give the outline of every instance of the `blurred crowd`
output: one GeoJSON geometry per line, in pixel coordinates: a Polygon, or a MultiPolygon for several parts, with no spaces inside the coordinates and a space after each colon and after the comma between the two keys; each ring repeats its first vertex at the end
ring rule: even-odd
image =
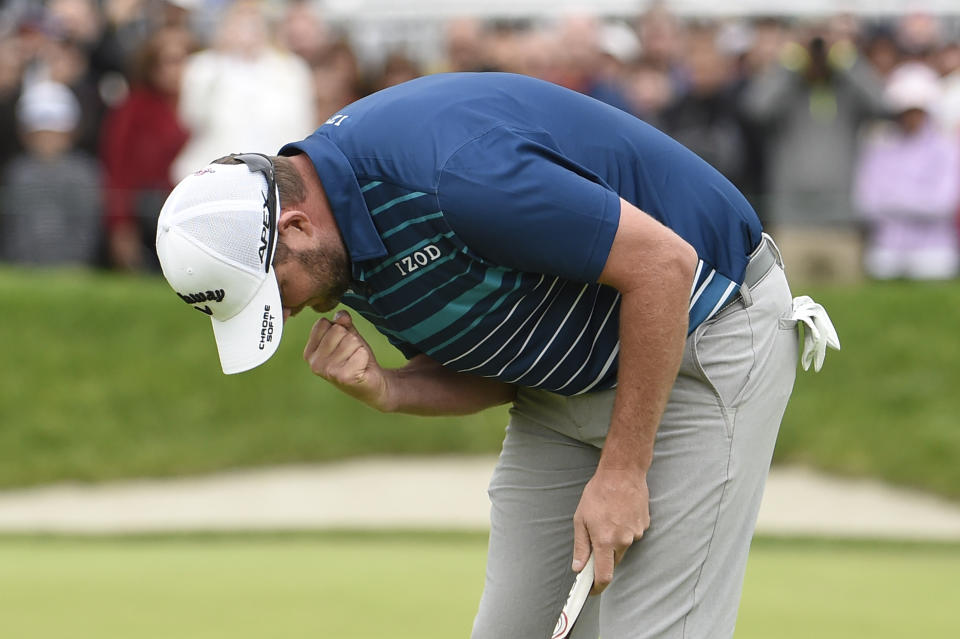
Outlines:
{"type": "Polygon", "coordinates": [[[0,17],[0,262],[46,265],[88,265],[128,270],[156,270],[153,242],[157,213],[172,184],[216,157],[239,151],[275,152],[284,142],[303,138],[343,106],[371,92],[426,74],[443,71],[509,71],[539,77],[584,93],[636,115],[692,149],[737,185],[749,198],[783,250],[794,280],[851,282],[863,278],[952,279],[960,269],[960,20],[919,13],[884,18],[843,14],[814,19],[768,16],[715,20],[680,18],[664,4],[638,5],[636,15],[609,18],[574,12],[528,20],[447,19],[436,24],[436,56],[422,56],[423,47],[385,45],[375,56],[360,55],[350,24],[328,20],[321,2],[233,0],[15,0],[4,3],[0,17]]]}

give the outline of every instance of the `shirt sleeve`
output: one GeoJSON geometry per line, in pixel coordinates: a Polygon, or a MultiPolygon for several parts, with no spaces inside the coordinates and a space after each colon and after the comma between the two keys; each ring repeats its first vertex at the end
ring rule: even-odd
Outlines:
{"type": "Polygon", "coordinates": [[[420,350],[408,343],[390,335],[386,335],[387,338],[391,345],[398,349],[407,360],[409,360],[422,353],[420,350]]]}
{"type": "Polygon", "coordinates": [[[545,134],[498,127],[464,145],[444,165],[438,182],[438,200],[446,221],[464,244],[480,257],[498,265],[523,271],[558,276],[575,281],[595,282],[604,267],[619,223],[620,197],[596,175],[564,156],[545,134]]]}
{"type": "Polygon", "coordinates": [[[341,300],[344,305],[356,312],[373,325],[375,329],[387,338],[391,345],[398,349],[407,360],[411,359],[421,353],[417,348],[381,326],[381,317],[373,312],[368,302],[362,297],[358,296],[353,293],[349,292],[343,296],[341,300]]]}

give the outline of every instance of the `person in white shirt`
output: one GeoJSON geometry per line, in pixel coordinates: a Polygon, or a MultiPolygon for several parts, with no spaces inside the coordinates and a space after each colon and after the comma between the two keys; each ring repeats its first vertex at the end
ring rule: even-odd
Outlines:
{"type": "Polygon", "coordinates": [[[190,140],[173,163],[171,177],[174,183],[207,164],[210,158],[225,155],[239,148],[272,153],[290,139],[305,138],[316,126],[313,102],[312,78],[306,63],[295,54],[271,47],[268,22],[259,3],[242,0],[233,4],[223,15],[212,48],[192,55],[186,66],[180,100],[180,117],[191,133],[190,140]]]}

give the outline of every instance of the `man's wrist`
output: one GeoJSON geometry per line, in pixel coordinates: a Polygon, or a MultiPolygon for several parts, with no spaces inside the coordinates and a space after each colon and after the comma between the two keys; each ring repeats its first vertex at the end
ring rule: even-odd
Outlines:
{"type": "Polygon", "coordinates": [[[597,467],[597,472],[626,473],[640,478],[645,477],[649,469],[650,462],[644,459],[644,456],[638,455],[628,456],[612,454],[607,454],[606,446],[597,467]]]}
{"type": "Polygon", "coordinates": [[[646,443],[642,439],[642,435],[636,434],[632,437],[624,439],[611,432],[608,436],[602,451],[597,470],[605,472],[616,472],[627,473],[641,478],[646,476],[652,461],[653,453],[653,442],[646,443]]]}
{"type": "Polygon", "coordinates": [[[371,404],[373,408],[384,413],[394,413],[399,409],[400,403],[396,390],[400,385],[396,383],[397,379],[397,370],[393,369],[382,369],[381,374],[381,388],[371,404]]]}

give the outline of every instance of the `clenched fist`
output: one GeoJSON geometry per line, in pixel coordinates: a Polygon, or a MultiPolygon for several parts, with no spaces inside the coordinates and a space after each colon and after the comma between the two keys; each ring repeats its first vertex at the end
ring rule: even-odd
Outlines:
{"type": "Polygon", "coordinates": [[[371,348],[354,326],[348,312],[342,310],[337,312],[332,322],[323,317],[314,324],[303,354],[313,373],[329,381],[342,391],[379,410],[386,410],[389,393],[385,371],[377,362],[371,348]]]}

